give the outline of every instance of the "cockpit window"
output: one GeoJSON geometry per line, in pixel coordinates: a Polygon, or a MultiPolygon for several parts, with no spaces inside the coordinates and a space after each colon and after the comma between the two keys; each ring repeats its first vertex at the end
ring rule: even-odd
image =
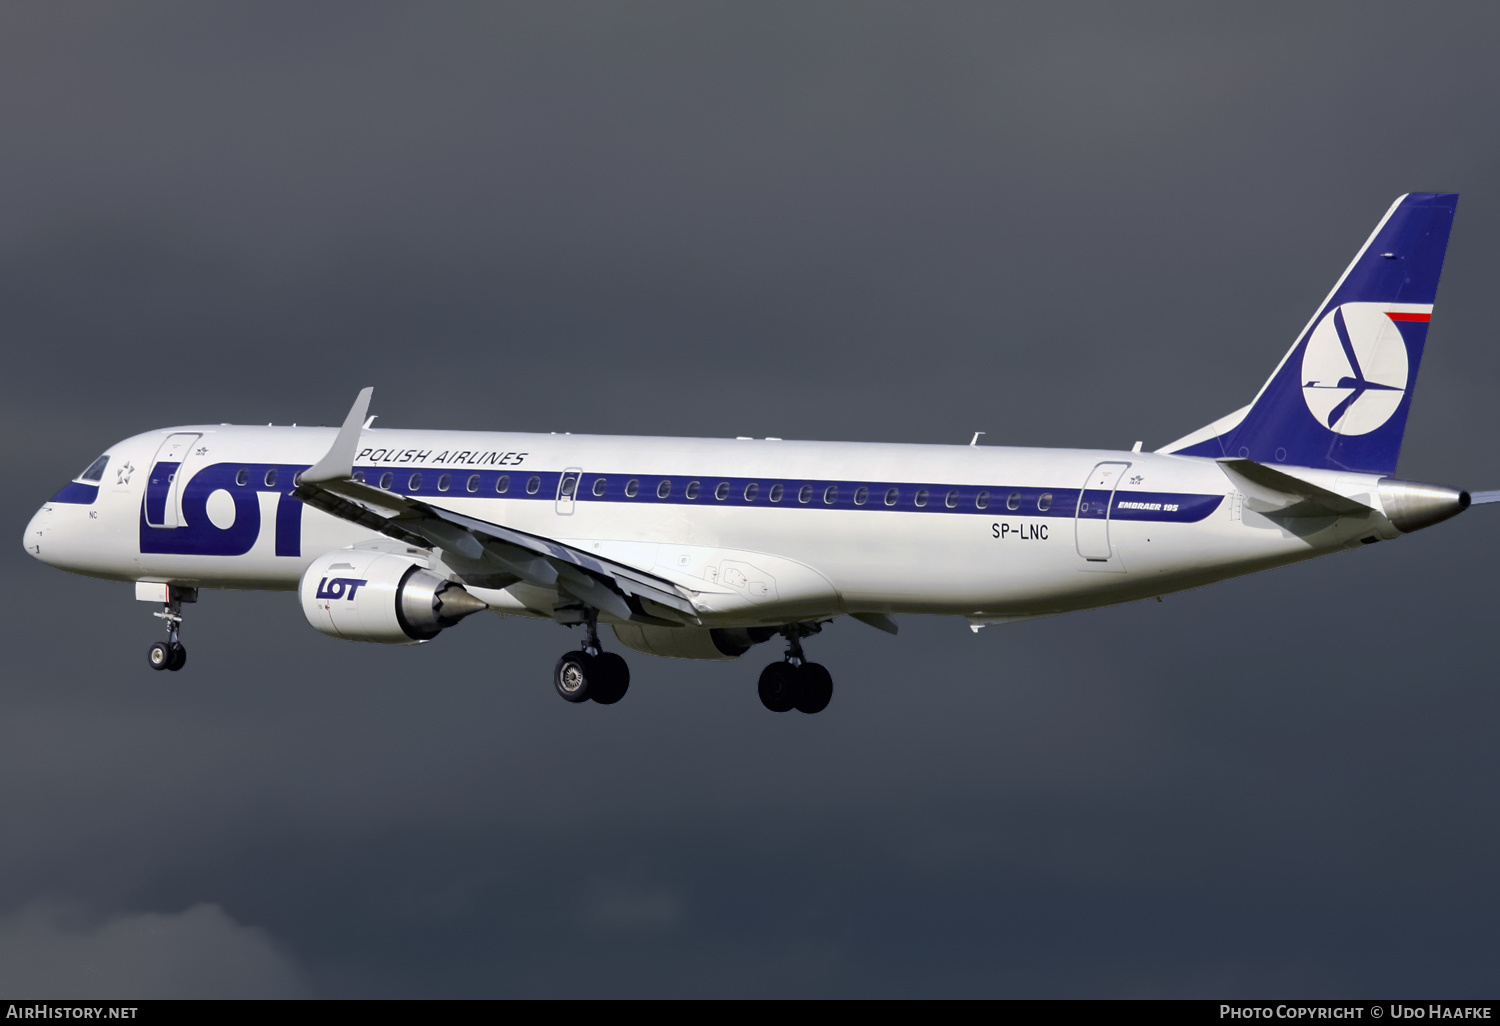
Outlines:
{"type": "Polygon", "coordinates": [[[93,483],[97,483],[101,481],[105,469],[109,461],[108,455],[102,455],[91,464],[80,476],[78,480],[93,483]]]}

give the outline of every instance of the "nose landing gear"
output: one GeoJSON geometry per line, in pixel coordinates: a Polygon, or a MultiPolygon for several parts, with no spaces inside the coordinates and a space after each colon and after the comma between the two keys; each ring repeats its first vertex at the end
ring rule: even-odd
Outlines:
{"type": "Polygon", "coordinates": [[[800,638],[817,632],[820,628],[815,624],[791,624],[781,629],[788,642],[787,654],[782,662],[769,664],[761,673],[758,684],[758,694],[764,706],[774,712],[786,712],[794,708],[806,714],[814,714],[823,710],[830,702],[833,689],[831,674],[820,664],[805,661],[800,638]]]}
{"type": "Polygon", "coordinates": [[[580,703],[591,699],[598,704],[611,705],[621,700],[628,690],[630,678],[628,664],[619,654],[603,652],[597,635],[597,613],[591,613],[584,622],[588,632],[586,641],[582,649],[564,654],[555,667],[554,684],[559,696],[571,703],[580,703]]]}
{"type": "Polygon", "coordinates": [[[187,653],[179,638],[180,627],[182,622],[181,606],[183,602],[195,602],[197,595],[197,589],[168,586],[165,610],[152,615],[165,620],[168,627],[168,640],[153,643],[148,651],[148,665],[154,670],[179,671],[185,664],[187,653]]]}
{"type": "Polygon", "coordinates": [[[149,664],[153,670],[168,670],[177,671],[185,664],[186,654],[185,647],[178,641],[159,641],[152,644],[148,653],[149,664]]]}

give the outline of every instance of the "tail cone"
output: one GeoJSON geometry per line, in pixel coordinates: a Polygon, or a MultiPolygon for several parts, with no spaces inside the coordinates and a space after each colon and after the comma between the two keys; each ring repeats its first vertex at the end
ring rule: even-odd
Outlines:
{"type": "Polygon", "coordinates": [[[1469,507],[1471,500],[1469,492],[1440,486],[1382,478],[1379,483],[1379,497],[1387,519],[1402,532],[1409,533],[1435,524],[1457,515],[1469,507]]]}

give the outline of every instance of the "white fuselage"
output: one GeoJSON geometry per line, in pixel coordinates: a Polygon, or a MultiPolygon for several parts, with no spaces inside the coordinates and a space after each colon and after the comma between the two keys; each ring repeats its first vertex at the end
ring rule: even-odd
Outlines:
{"type": "MultiPolygon", "coordinates": [[[[1300,520],[1288,527],[1251,511],[1219,465],[1211,459],[1136,452],[929,445],[663,438],[374,429],[362,433],[353,468],[368,482],[466,516],[554,539],[666,578],[693,594],[706,626],[773,624],[858,612],[959,614],[976,623],[1069,611],[1163,594],[1400,534],[1381,513],[1376,475],[1280,468],[1373,508],[1370,513],[1300,520]],[[577,473],[575,499],[559,486],[568,473],[577,473]]],[[[310,562],[334,549],[395,544],[373,531],[305,506],[290,495],[296,474],[321,458],[337,434],[332,428],[218,426],[173,427],[132,437],[112,447],[96,493],[88,483],[72,483],[37,513],[25,533],[28,552],[50,564],[88,576],[204,588],[295,589],[310,562]]],[[[527,585],[488,589],[469,588],[497,611],[550,616],[548,598],[527,585]]]]}

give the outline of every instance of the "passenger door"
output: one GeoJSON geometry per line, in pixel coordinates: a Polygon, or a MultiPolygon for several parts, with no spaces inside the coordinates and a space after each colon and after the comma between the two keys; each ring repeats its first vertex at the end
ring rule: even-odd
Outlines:
{"type": "Polygon", "coordinates": [[[1093,468],[1080,494],[1076,514],[1076,545],[1079,555],[1089,562],[1108,563],[1113,556],[1109,533],[1109,516],[1116,488],[1131,464],[1127,462],[1101,462],[1093,468]]]}
{"type": "Polygon", "coordinates": [[[149,473],[145,495],[145,515],[147,524],[153,527],[176,528],[181,522],[181,490],[186,476],[179,472],[201,437],[200,433],[176,433],[169,436],[158,449],[149,473]]]}

